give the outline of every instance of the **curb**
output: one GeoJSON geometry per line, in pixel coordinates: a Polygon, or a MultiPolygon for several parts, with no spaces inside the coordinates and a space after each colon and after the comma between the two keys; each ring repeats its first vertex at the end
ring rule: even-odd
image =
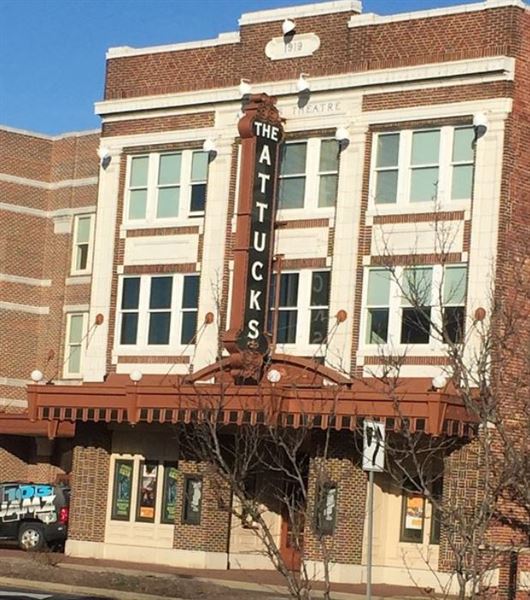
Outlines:
{"type": "Polygon", "coordinates": [[[111,598],[117,600],[184,600],[180,598],[155,595],[109,589],[96,588],[81,586],[74,586],[44,581],[31,581],[19,578],[0,577],[0,585],[8,587],[23,588],[42,593],[44,589],[51,593],[74,594],[83,594],[95,596],[99,596],[106,599],[111,598]]]}

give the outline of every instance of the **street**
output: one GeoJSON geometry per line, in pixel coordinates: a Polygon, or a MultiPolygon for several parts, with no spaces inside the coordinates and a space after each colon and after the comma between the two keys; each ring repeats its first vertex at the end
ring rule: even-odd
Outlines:
{"type": "Polygon", "coordinates": [[[52,592],[41,591],[43,592],[26,591],[22,588],[5,588],[0,589],[0,599],[15,600],[105,600],[103,596],[73,595],[55,594],[52,592]]]}

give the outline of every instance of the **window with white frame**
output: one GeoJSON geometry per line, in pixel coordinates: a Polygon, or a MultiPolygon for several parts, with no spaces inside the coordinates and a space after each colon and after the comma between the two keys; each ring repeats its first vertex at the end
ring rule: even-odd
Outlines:
{"type": "Polygon", "coordinates": [[[68,313],[66,316],[66,333],[64,357],[64,372],[63,374],[65,378],[78,378],[82,377],[85,348],[85,341],[88,317],[88,313],[85,312],[81,313],[68,313]]]}
{"type": "Polygon", "coordinates": [[[316,271],[304,270],[297,272],[287,272],[281,274],[277,306],[275,308],[276,296],[276,275],[273,276],[270,297],[269,328],[271,332],[276,322],[276,340],[278,344],[297,346],[301,352],[307,352],[326,341],[328,331],[329,309],[330,271],[316,271]],[[276,308],[278,313],[275,319],[276,308]]]}
{"type": "Polygon", "coordinates": [[[366,345],[386,344],[397,345],[434,345],[444,343],[458,343],[462,341],[465,329],[465,312],[467,269],[466,265],[434,265],[436,266],[396,267],[392,269],[377,267],[367,269],[365,286],[364,339],[366,345]]]}
{"type": "Polygon", "coordinates": [[[474,163],[474,151],[473,147],[474,131],[472,126],[457,127],[444,126],[439,128],[410,130],[404,130],[397,132],[383,132],[376,134],[374,146],[373,171],[370,194],[375,206],[417,204],[430,202],[443,203],[470,200],[472,195],[474,163]]]}
{"type": "Polygon", "coordinates": [[[73,244],[71,268],[71,273],[75,275],[86,274],[91,271],[91,253],[93,241],[93,229],[94,215],[76,215],[74,219],[73,238],[73,244]]]}
{"type": "Polygon", "coordinates": [[[130,157],[128,169],[127,202],[125,221],[131,225],[138,223],[165,223],[203,215],[205,210],[208,172],[208,152],[185,150],[176,152],[154,153],[130,157]]]}
{"type": "Polygon", "coordinates": [[[310,138],[309,140],[287,142],[281,147],[278,194],[278,209],[311,209],[332,207],[336,204],[339,163],[339,143],[333,139],[310,138]]]}
{"type": "Polygon", "coordinates": [[[450,343],[461,343],[463,340],[465,325],[465,311],[467,270],[465,266],[461,265],[447,266],[444,271],[443,292],[443,328],[444,340],[450,343]]]}
{"type": "Polygon", "coordinates": [[[159,275],[153,276],[141,275],[143,276],[123,277],[121,286],[118,340],[119,345],[138,348],[184,346],[194,343],[197,326],[199,275],[159,275]]]}

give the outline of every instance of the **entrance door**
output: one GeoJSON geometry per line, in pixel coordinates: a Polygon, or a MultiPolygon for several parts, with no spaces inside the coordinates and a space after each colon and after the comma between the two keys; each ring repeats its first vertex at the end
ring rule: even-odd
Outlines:
{"type": "Polygon", "coordinates": [[[294,515],[294,519],[289,518],[288,510],[285,510],[282,514],[281,539],[280,550],[281,555],[288,569],[294,571],[299,571],[301,564],[301,553],[303,548],[304,524],[304,515],[300,512],[294,515]]]}

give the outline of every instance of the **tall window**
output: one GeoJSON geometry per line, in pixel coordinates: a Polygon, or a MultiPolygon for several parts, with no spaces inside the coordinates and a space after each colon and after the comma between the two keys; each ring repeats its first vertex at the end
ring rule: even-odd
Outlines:
{"type": "Polygon", "coordinates": [[[402,287],[403,292],[402,299],[402,312],[401,335],[400,340],[402,344],[428,344],[430,340],[431,322],[432,287],[432,267],[414,267],[403,270],[402,287]]]}
{"type": "Polygon", "coordinates": [[[122,288],[121,311],[121,327],[120,344],[125,345],[136,344],[138,332],[139,310],[140,277],[132,277],[123,279],[122,288]]]}
{"type": "Polygon", "coordinates": [[[459,127],[445,126],[433,129],[406,130],[376,134],[374,146],[373,171],[371,182],[371,196],[375,206],[418,204],[436,201],[443,204],[471,199],[474,164],[474,153],[472,144],[474,132],[472,127],[459,127]]]}
{"type": "Polygon", "coordinates": [[[73,246],[71,270],[71,274],[85,274],[91,272],[91,250],[93,234],[93,223],[94,219],[93,215],[77,215],[74,220],[73,241],[73,246]]]}
{"type": "Polygon", "coordinates": [[[465,265],[434,265],[436,266],[398,267],[391,269],[376,267],[367,269],[365,284],[364,307],[364,341],[366,345],[388,344],[397,345],[429,345],[434,346],[449,342],[460,343],[465,332],[465,312],[467,269],[465,265]]]}
{"type": "Polygon", "coordinates": [[[66,333],[64,377],[71,378],[78,378],[82,377],[84,353],[84,339],[87,327],[88,313],[72,313],[67,314],[66,333]]]}
{"type": "Polygon", "coordinates": [[[399,144],[400,136],[399,132],[390,134],[380,134],[377,139],[376,167],[375,200],[375,204],[389,204],[397,202],[397,197],[399,144]]]}
{"type": "Polygon", "coordinates": [[[181,313],[181,329],[180,340],[181,344],[189,344],[193,343],[197,328],[197,321],[199,294],[199,286],[200,280],[199,276],[185,276],[182,294],[181,313]]]}
{"type": "Polygon", "coordinates": [[[294,141],[283,144],[280,157],[278,197],[278,209],[312,209],[327,208],[335,206],[337,194],[339,163],[339,143],[333,139],[324,139],[312,138],[306,141],[294,141]]]}
{"type": "MultiPolygon", "coordinates": [[[[278,303],[277,330],[277,344],[296,345],[302,353],[306,347],[307,352],[311,352],[311,347],[324,343],[328,333],[330,276],[329,271],[303,271],[297,272],[281,273],[278,303]]],[[[273,275],[270,297],[269,328],[272,332],[274,320],[276,293],[276,275],[273,275]]]]}
{"type": "Polygon", "coordinates": [[[412,135],[411,172],[410,179],[410,194],[409,198],[411,202],[422,202],[436,199],[439,179],[440,130],[435,130],[431,131],[415,131],[412,135]]]}
{"type": "Polygon", "coordinates": [[[474,154],[473,145],[474,133],[473,128],[468,127],[466,128],[458,128],[454,130],[453,144],[452,149],[452,177],[451,198],[457,200],[471,198],[472,192],[474,154]]]}
{"type": "Polygon", "coordinates": [[[134,346],[138,348],[156,347],[170,347],[194,343],[197,325],[199,282],[199,275],[175,275],[153,276],[144,275],[136,277],[126,277],[122,278],[119,329],[119,345],[124,346],[134,346]]]}
{"type": "MultiPolygon", "coordinates": [[[[298,315],[298,299],[299,277],[299,273],[286,273],[281,275],[280,282],[280,289],[278,306],[277,327],[277,342],[282,344],[289,343],[293,344],[296,343],[298,315]]],[[[273,292],[275,291],[273,286],[273,292]]]]}
{"type": "Polygon", "coordinates": [[[366,343],[370,344],[386,343],[388,339],[389,310],[391,273],[386,269],[370,269],[368,276],[368,286],[366,303],[367,309],[366,343]]]}
{"type": "Polygon", "coordinates": [[[208,170],[208,152],[186,150],[181,152],[156,153],[140,156],[132,156],[129,161],[126,220],[129,225],[140,223],[161,223],[203,215],[205,210],[208,170]]]}
{"type": "Polygon", "coordinates": [[[454,343],[461,343],[463,339],[465,324],[465,308],[467,271],[466,267],[462,265],[446,267],[444,272],[443,293],[443,325],[444,339],[449,342],[454,343]]]}
{"type": "Polygon", "coordinates": [[[278,200],[278,208],[303,208],[304,204],[306,179],[306,166],[307,142],[298,142],[296,143],[286,143],[282,148],[281,155],[278,200]]]}

